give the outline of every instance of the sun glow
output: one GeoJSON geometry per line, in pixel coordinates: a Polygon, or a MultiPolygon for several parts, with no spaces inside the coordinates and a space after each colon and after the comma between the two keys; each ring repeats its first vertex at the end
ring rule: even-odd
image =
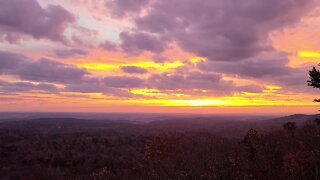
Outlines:
{"type": "Polygon", "coordinates": [[[267,93],[274,93],[280,90],[281,88],[282,87],[278,86],[268,85],[270,86],[266,86],[264,91],[262,92],[267,93]]]}
{"type": "Polygon", "coordinates": [[[168,95],[164,93],[161,93],[159,90],[155,89],[133,89],[135,90],[131,90],[130,92],[136,95],[150,96],[152,97],[156,96],[157,97],[163,97],[168,95]]]}
{"type": "Polygon", "coordinates": [[[105,70],[118,69],[119,67],[118,65],[108,64],[82,64],[78,65],[79,67],[88,69],[93,70],[105,70]]]}
{"type": "Polygon", "coordinates": [[[158,63],[146,61],[147,62],[141,62],[134,64],[110,64],[98,63],[82,64],[78,64],[78,66],[82,68],[86,68],[92,70],[101,70],[99,71],[106,70],[111,70],[118,69],[122,66],[135,66],[148,69],[151,68],[160,70],[164,71],[170,69],[174,69],[185,65],[180,61],[169,62],[163,63],[158,63]]]}
{"type": "Polygon", "coordinates": [[[199,62],[200,61],[205,61],[206,58],[202,57],[192,57],[194,58],[190,58],[190,61],[195,64],[199,62]]]}
{"type": "Polygon", "coordinates": [[[179,106],[219,106],[227,104],[228,103],[224,100],[172,100],[171,103],[172,103],[179,106]]]}
{"type": "Polygon", "coordinates": [[[320,52],[305,51],[302,51],[298,52],[298,54],[299,57],[310,58],[320,58],[320,52]]]}

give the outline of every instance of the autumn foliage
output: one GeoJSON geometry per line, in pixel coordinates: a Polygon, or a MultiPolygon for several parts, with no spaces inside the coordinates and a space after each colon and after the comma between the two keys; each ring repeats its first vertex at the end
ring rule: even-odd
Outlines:
{"type": "Polygon", "coordinates": [[[267,179],[319,179],[320,157],[320,126],[315,122],[306,124],[302,127],[297,127],[292,123],[288,122],[280,129],[271,132],[253,129],[248,129],[244,136],[237,138],[224,137],[209,131],[202,131],[158,132],[149,127],[146,131],[131,131],[126,124],[116,126],[112,124],[113,129],[100,131],[96,129],[94,131],[78,129],[80,124],[63,127],[67,130],[55,129],[51,125],[45,127],[46,123],[42,124],[40,128],[31,129],[33,125],[26,129],[19,125],[15,124],[15,128],[7,126],[0,128],[0,157],[0,169],[1,179],[108,179],[267,179]]]}

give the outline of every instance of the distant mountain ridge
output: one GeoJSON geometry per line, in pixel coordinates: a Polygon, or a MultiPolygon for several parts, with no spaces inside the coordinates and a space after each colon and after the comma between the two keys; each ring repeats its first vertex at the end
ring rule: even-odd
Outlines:
{"type": "Polygon", "coordinates": [[[309,122],[307,121],[312,121],[316,119],[316,118],[320,118],[320,114],[307,115],[303,114],[295,114],[287,116],[277,118],[264,120],[265,121],[267,121],[275,123],[279,123],[294,122],[298,124],[305,123],[309,122]]]}
{"type": "Polygon", "coordinates": [[[93,132],[100,131],[116,133],[117,132],[122,132],[126,133],[131,132],[143,134],[147,134],[150,132],[164,133],[179,132],[211,132],[226,137],[232,137],[236,138],[241,137],[250,129],[255,129],[261,132],[265,132],[276,131],[282,129],[283,125],[288,122],[295,122],[300,127],[320,117],[320,114],[311,115],[295,114],[293,115],[262,120],[260,119],[243,119],[230,116],[221,117],[217,116],[198,117],[196,116],[160,116],[156,116],[145,122],[143,118],[140,120],[136,118],[129,120],[123,119],[119,120],[115,120],[111,118],[99,119],[87,119],[71,118],[67,117],[63,118],[59,117],[59,118],[54,117],[48,118],[35,118],[27,120],[8,120],[0,123],[0,129],[18,129],[24,131],[43,132],[93,132]]]}

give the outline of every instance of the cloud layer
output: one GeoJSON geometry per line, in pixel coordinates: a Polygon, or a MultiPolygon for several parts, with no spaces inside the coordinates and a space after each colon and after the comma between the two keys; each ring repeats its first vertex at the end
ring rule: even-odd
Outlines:
{"type": "Polygon", "coordinates": [[[65,42],[65,37],[64,32],[69,24],[75,22],[75,17],[61,6],[51,5],[45,8],[41,7],[39,3],[35,0],[0,0],[0,26],[1,38],[11,42],[15,42],[25,35],[30,36],[37,39],[49,39],[54,41],[58,41],[65,42]]]}
{"type": "Polygon", "coordinates": [[[308,69],[320,58],[314,60],[300,57],[298,51],[313,51],[315,56],[320,50],[316,36],[305,40],[300,33],[301,25],[306,33],[310,28],[315,35],[320,22],[317,10],[320,4],[318,0],[180,0],[58,0],[53,1],[41,0],[0,0],[0,99],[10,100],[15,94],[19,100],[19,94],[48,95],[73,98],[91,96],[95,99],[112,100],[159,100],[208,100],[218,98],[247,98],[249,104],[257,98],[260,102],[282,98],[290,99],[295,96],[295,101],[300,102],[298,98],[313,95],[314,91],[306,86],[308,69]],[[279,46],[276,42],[283,41],[275,38],[284,34],[295,34],[296,40],[282,42],[279,46]],[[305,41],[317,41],[306,45],[305,41]]]}
{"type": "Polygon", "coordinates": [[[275,30],[279,30],[296,22],[313,8],[316,2],[315,0],[307,0],[303,1],[297,0],[284,0],[280,1],[276,0],[252,0],[246,1],[236,0],[206,0],[202,1],[186,0],[162,0],[153,2],[146,14],[135,19],[136,28],[130,32],[123,32],[121,38],[123,42],[122,48],[126,51],[133,52],[146,51],[152,51],[158,53],[164,50],[168,43],[166,42],[177,42],[179,46],[185,50],[213,61],[239,61],[245,58],[253,57],[263,51],[270,51],[272,47],[268,40],[269,34],[275,30]]]}
{"type": "Polygon", "coordinates": [[[15,82],[13,83],[4,81],[0,81],[0,89],[2,93],[10,94],[14,93],[29,92],[34,91],[48,93],[57,93],[59,92],[59,88],[52,84],[42,83],[36,84],[28,82],[15,82]]]}
{"type": "Polygon", "coordinates": [[[63,64],[52,60],[46,59],[41,59],[36,61],[28,58],[22,55],[0,51],[0,74],[8,75],[12,75],[24,80],[36,81],[41,82],[51,82],[64,83],[81,81],[84,76],[88,74],[88,73],[85,69],[81,69],[74,66],[70,65],[63,64]]]}

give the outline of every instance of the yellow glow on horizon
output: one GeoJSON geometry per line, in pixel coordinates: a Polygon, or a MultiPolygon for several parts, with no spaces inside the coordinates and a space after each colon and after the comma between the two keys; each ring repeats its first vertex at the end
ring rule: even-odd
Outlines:
{"type": "Polygon", "coordinates": [[[320,52],[305,51],[302,51],[298,52],[298,54],[299,57],[312,58],[320,58],[320,52]]]}
{"type": "Polygon", "coordinates": [[[290,101],[290,102],[286,99],[281,99],[271,100],[273,99],[268,100],[258,96],[254,98],[237,96],[232,97],[222,97],[214,99],[178,99],[180,100],[174,99],[151,99],[137,100],[139,99],[126,100],[122,102],[126,105],[148,106],[152,106],[175,107],[213,107],[217,106],[222,107],[233,107],[264,106],[279,106],[288,105],[292,106],[307,105],[314,105],[313,101],[305,100],[300,101],[298,100],[290,101]]]}
{"type": "Polygon", "coordinates": [[[219,106],[229,104],[224,100],[173,100],[169,101],[170,103],[171,105],[171,103],[175,105],[176,106],[219,106]]]}
{"type": "Polygon", "coordinates": [[[147,61],[149,62],[142,62],[134,64],[110,64],[98,63],[82,64],[78,64],[79,67],[84,68],[91,70],[107,70],[118,69],[122,66],[135,66],[148,69],[149,68],[153,68],[161,70],[164,70],[177,68],[185,65],[180,61],[168,62],[159,64],[159,63],[152,62],[147,61]]]}
{"type": "Polygon", "coordinates": [[[81,64],[79,65],[82,69],[83,68],[94,70],[103,70],[118,69],[119,67],[119,66],[111,64],[81,64]]]}
{"type": "Polygon", "coordinates": [[[262,92],[267,93],[274,93],[280,90],[282,88],[279,86],[269,85],[265,87],[266,89],[262,92]]]}
{"type": "MultiPolygon", "coordinates": [[[[138,66],[144,68],[154,68],[163,70],[170,69],[178,68],[179,67],[184,66],[184,64],[180,61],[169,62],[158,64],[160,63],[151,62],[151,61],[149,62],[143,62],[135,64],[131,64],[133,66],[138,66]]],[[[130,64],[128,65],[130,66],[130,64]]]]}
{"type": "MultiPolygon", "coordinates": [[[[277,94],[268,95],[268,93],[244,94],[239,94],[232,96],[204,98],[205,97],[188,96],[186,95],[179,97],[175,94],[167,94],[155,89],[138,89],[130,91],[135,93],[144,95],[144,96],[124,99],[106,95],[99,93],[63,93],[59,95],[45,94],[35,94],[25,93],[21,94],[21,99],[14,101],[17,106],[28,103],[33,105],[27,108],[38,107],[44,107],[61,110],[61,107],[67,108],[66,110],[88,110],[88,108],[94,111],[99,107],[101,109],[109,107],[120,110],[134,108],[137,110],[142,110],[150,108],[160,109],[161,107],[169,109],[177,107],[192,108],[221,107],[254,107],[259,106],[263,107],[280,106],[278,107],[287,106],[315,106],[316,103],[312,102],[314,95],[306,96],[302,96],[298,94],[289,96],[285,95],[277,94]],[[37,99],[33,99],[36,95],[37,99]]],[[[0,104],[4,107],[11,104],[12,102],[1,101],[0,104]]],[[[186,109],[186,112],[192,112],[194,109],[186,109]]],[[[15,98],[15,96],[5,96],[9,98],[15,98]]]]}
{"type": "Polygon", "coordinates": [[[165,96],[168,94],[162,93],[158,90],[156,89],[134,89],[130,91],[132,93],[136,95],[151,96],[165,96]]]}
{"type": "Polygon", "coordinates": [[[203,57],[192,57],[194,58],[190,58],[190,61],[195,64],[199,62],[199,61],[203,61],[206,59],[203,57]]]}

